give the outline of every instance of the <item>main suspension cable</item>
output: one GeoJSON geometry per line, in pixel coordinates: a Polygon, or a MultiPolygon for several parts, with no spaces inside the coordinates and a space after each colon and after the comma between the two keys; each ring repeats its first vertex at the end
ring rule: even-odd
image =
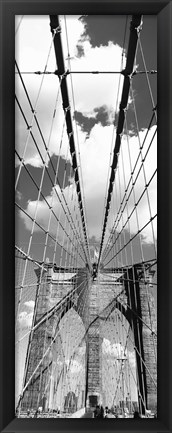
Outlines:
{"type": "Polygon", "coordinates": [[[121,134],[122,134],[125,117],[125,111],[127,106],[129,94],[130,86],[130,82],[131,76],[133,72],[134,62],[137,44],[138,38],[138,29],[140,29],[141,21],[142,18],[141,15],[133,15],[132,18],[130,30],[130,35],[127,54],[126,67],[124,71],[124,79],[122,95],[121,99],[120,108],[118,119],[118,123],[117,127],[115,144],[113,154],[113,158],[111,170],[107,200],[105,214],[101,241],[100,245],[100,249],[98,261],[98,267],[100,262],[103,245],[106,228],[109,210],[113,188],[113,184],[115,179],[115,174],[121,142],[121,134]]]}

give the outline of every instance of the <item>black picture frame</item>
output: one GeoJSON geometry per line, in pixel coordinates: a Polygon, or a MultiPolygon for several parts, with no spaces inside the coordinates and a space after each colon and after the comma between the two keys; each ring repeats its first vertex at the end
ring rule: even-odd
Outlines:
{"type": "Polygon", "coordinates": [[[172,306],[170,261],[172,256],[172,236],[171,231],[172,203],[171,199],[172,177],[172,154],[171,150],[172,140],[172,53],[171,49],[172,45],[171,26],[172,28],[172,1],[159,0],[153,1],[108,1],[72,1],[26,1],[22,2],[1,0],[0,4],[1,54],[1,118],[0,175],[1,206],[0,217],[0,242],[1,250],[0,259],[1,263],[0,276],[1,280],[0,289],[0,318],[1,322],[0,359],[0,431],[7,432],[48,432],[55,431],[62,432],[79,431],[88,432],[135,431],[139,432],[150,431],[166,433],[172,431],[172,377],[170,360],[172,360],[172,323],[171,316],[172,306]],[[134,14],[132,13],[156,14],[158,25],[158,418],[136,420],[128,419],[95,421],[90,419],[57,419],[16,419],[14,402],[15,394],[15,373],[14,350],[15,345],[14,328],[14,307],[15,303],[14,282],[15,271],[14,258],[14,240],[15,229],[14,206],[14,158],[15,136],[14,97],[14,69],[15,43],[14,18],[16,14],[47,14],[107,14],[134,14]]]}

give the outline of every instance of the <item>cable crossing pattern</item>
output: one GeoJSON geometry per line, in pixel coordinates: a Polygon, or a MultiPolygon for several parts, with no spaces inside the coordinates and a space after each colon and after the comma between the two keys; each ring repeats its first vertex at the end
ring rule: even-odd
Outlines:
{"type": "MultiPolygon", "coordinates": [[[[156,102],[156,64],[150,61],[145,40],[146,17],[136,14],[120,18],[122,24],[118,25],[118,17],[113,17],[113,41],[94,44],[90,31],[94,17],[57,16],[41,17],[16,16],[15,102],[16,106],[16,181],[15,185],[16,197],[15,295],[16,339],[16,416],[20,418],[33,417],[51,418],[88,417],[155,417],[157,412],[157,354],[156,275],[157,271],[156,234],[157,211],[156,206],[157,173],[156,160],[157,109],[156,102]],[[120,45],[115,28],[115,21],[120,30],[120,45]]],[[[97,26],[93,25],[95,39],[97,26]]]]}

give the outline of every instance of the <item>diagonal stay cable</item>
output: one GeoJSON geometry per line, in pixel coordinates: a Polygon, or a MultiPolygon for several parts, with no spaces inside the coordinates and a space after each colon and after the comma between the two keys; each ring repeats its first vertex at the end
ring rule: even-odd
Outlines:
{"type": "MultiPolygon", "coordinates": [[[[49,210],[51,210],[52,214],[59,225],[63,231],[66,235],[66,237],[70,239],[72,244],[73,244],[73,242],[71,238],[64,227],[60,220],[54,211],[51,204],[49,202],[45,196],[42,192],[41,190],[40,193],[40,194],[43,200],[46,204],[49,210]]],[[[31,173],[23,161],[22,164],[29,176],[32,180],[33,183],[38,191],[39,191],[39,187],[37,183],[31,173]]],[[[62,205],[62,203],[59,197],[59,195],[55,189],[55,191],[57,196],[61,205],[62,205]]],[[[17,151],[16,152],[16,153],[19,159],[20,159],[20,157],[17,151]]],[[[63,206],[61,207],[63,208],[65,214],[66,216],[66,213],[63,206]]],[[[71,225],[71,224],[68,217],[69,225],[71,225]]],[[[81,256],[80,254],[79,254],[82,259],[84,260],[81,256]]]]}
{"type": "MultiPolygon", "coordinates": [[[[21,212],[22,212],[33,222],[34,220],[29,213],[25,210],[16,202],[15,204],[21,212]]],[[[46,235],[47,231],[42,225],[38,223],[39,222],[35,220],[35,225],[41,229],[46,235]]],[[[49,233],[49,237],[61,247],[62,247],[61,243],[56,240],[54,236],[49,233]]],[[[73,254],[68,251],[67,251],[65,247],[63,245],[63,250],[67,252],[70,256],[71,255],[73,254]]],[[[29,255],[26,256],[29,257],[29,255]]],[[[83,258],[82,260],[84,261],[83,258]]],[[[23,285],[22,286],[23,288],[23,285]]]]}
{"type": "MultiPolygon", "coordinates": [[[[105,264],[104,266],[108,266],[106,265],[109,264],[113,259],[114,258],[122,251],[123,251],[125,247],[126,249],[127,244],[128,246],[132,240],[136,238],[136,236],[140,234],[151,222],[152,221],[156,218],[157,218],[157,213],[150,219],[152,220],[150,220],[141,227],[135,235],[134,233],[134,236],[130,239],[129,240],[123,247],[121,247],[119,251],[106,263],[105,264]]],[[[120,233],[119,234],[120,236],[120,233]]]]}
{"type": "MultiPolygon", "coordinates": [[[[138,155],[134,166],[132,170],[131,175],[126,186],[124,194],[120,204],[116,219],[115,219],[111,232],[107,241],[106,247],[104,249],[104,254],[105,254],[108,248],[108,244],[109,244],[112,238],[112,234],[115,229],[117,226],[119,221],[118,220],[118,216],[121,211],[122,214],[122,206],[123,208],[123,212],[126,206],[126,202],[128,201],[133,189],[133,188],[131,185],[131,189],[129,193],[130,184],[132,185],[132,184],[133,176],[135,172],[139,161],[139,157],[141,156],[141,148],[142,150],[144,146],[149,132],[152,125],[153,120],[155,115],[154,111],[150,122],[145,136],[140,150],[138,155]],[[128,192],[128,197],[127,198],[127,194],[128,192]]],[[[156,133],[156,131],[155,131],[151,140],[149,146],[144,157],[145,159],[149,151],[154,137],[156,133]]],[[[142,163],[139,169],[135,178],[134,184],[135,184],[138,177],[143,164],[144,163],[142,163]]],[[[126,129],[127,127],[127,122],[126,124],[126,129]]],[[[126,123],[126,118],[125,121],[126,123]]]]}
{"type": "MultiPolygon", "coordinates": [[[[15,64],[23,87],[29,104],[32,112],[34,116],[35,122],[37,126],[39,132],[46,152],[49,160],[49,162],[55,175],[56,175],[56,171],[48,148],[46,142],[44,138],[43,133],[33,106],[29,95],[18,65],[16,61],[15,64]]],[[[32,128],[29,124],[27,120],[23,110],[17,96],[16,97],[16,101],[18,105],[20,111],[24,119],[30,134],[32,138],[43,164],[44,164],[44,160],[42,156],[41,152],[35,139],[31,130],[32,128]]],[[[58,174],[56,179],[66,206],[73,225],[74,226],[76,231],[77,231],[74,221],[67,202],[62,188],[61,187],[59,179],[58,174]]],[[[53,187],[54,185],[48,170],[46,166],[45,165],[45,169],[52,185],[53,187]]],[[[22,158],[20,158],[20,164],[21,162],[24,167],[24,153],[22,158]]],[[[19,172],[17,177],[16,184],[16,188],[19,178],[19,172]]],[[[67,112],[65,112],[65,117],[66,119],[67,112]]],[[[59,84],[59,89],[61,85],[61,81],[59,84]]],[[[57,196],[57,192],[55,188],[55,192],[57,196]]],[[[78,238],[79,237],[81,236],[77,234],[78,238]]],[[[85,256],[85,252],[84,250],[84,254],[85,256]]],[[[82,246],[82,241],[81,244],[82,246]]]]}
{"type": "MultiPolygon", "coordinates": [[[[70,226],[72,224],[77,234],[77,238],[80,239],[81,235],[79,234],[75,223],[64,194],[64,192],[60,184],[60,183],[59,179],[53,164],[46,144],[36,116],[35,114],[35,120],[42,138],[44,146],[48,156],[51,166],[56,177],[56,180],[58,185],[65,204],[68,212],[68,214],[67,214],[56,188],[55,187],[54,191],[62,207],[65,214],[66,215],[70,226]],[[71,220],[71,222],[70,223],[69,216],[71,220]]],[[[54,183],[52,179],[48,169],[45,164],[45,162],[33,133],[31,130],[30,134],[37,150],[40,157],[43,165],[45,165],[45,170],[48,176],[51,183],[52,187],[54,187],[54,183]]],[[[17,96],[15,98],[20,111],[23,117],[28,129],[29,129],[29,124],[27,120],[23,110],[17,96]]],[[[15,150],[17,157],[22,165],[28,173],[30,175],[23,158],[24,157],[20,157],[17,151],[15,150]]],[[[33,109],[28,93],[25,94],[27,94],[29,99],[29,103],[33,109]]],[[[83,245],[81,241],[81,245],[85,256],[85,250],[83,249],[83,245]]],[[[27,91],[28,90],[24,87],[26,93],[27,91]]],[[[22,85],[25,86],[23,82],[22,85]]]]}
{"type": "Polygon", "coordinates": [[[16,25],[15,36],[16,36],[21,24],[24,17],[24,15],[21,15],[20,21],[19,22],[17,26],[16,25]]]}
{"type": "MultiPolygon", "coordinates": [[[[121,234],[125,228],[128,222],[131,218],[134,212],[142,198],[146,193],[146,187],[145,187],[142,192],[136,203],[134,205],[130,213],[127,217],[125,223],[123,223],[122,228],[118,233],[114,242],[115,243],[120,236],[121,234]]],[[[112,233],[116,233],[114,232],[117,231],[117,227],[118,227],[121,217],[117,219],[116,227],[115,224],[112,229],[113,230],[112,233]]],[[[157,170],[155,170],[150,179],[147,185],[148,186],[150,185],[155,176],[157,172],[157,170]]],[[[109,245],[109,249],[108,251],[104,257],[104,261],[109,254],[112,249],[114,244],[112,244],[111,248],[109,245]]],[[[133,188],[132,188],[128,197],[128,200],[131,193],[133,190],[133,188]]],[[[125,205],[123,211],[125,210],[126,204],[125,205]]],[[[151,222],[151,219],[148,221],[151,222]]],[[[119,212],[118,213],[119,215],[119,212]]],[[[112,236],[111,237],[112,239],[112,236]]]]}

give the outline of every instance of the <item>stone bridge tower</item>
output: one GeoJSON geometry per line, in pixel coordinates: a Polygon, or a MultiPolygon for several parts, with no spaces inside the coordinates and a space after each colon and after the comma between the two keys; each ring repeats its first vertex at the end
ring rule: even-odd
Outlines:
{"type": "Polygon", "coordinates": [[[156,349],[156,317],[154,299],[150,287],[151,272],[146,270],[146,277],[141,266],[135,266],[125,270],[107,270],[100,274],[95,282],[91,281],[88,269],[79,269],[74,273],[63,271],[49,264],[39,284],[40,272],[37,271],[38,285],[34,316],[35,329],[31,335],[28,356],[28,363],[26,367],[25,385],[29,383],[21,402],[21,409],[25,410],[31,407],[35,409],[40,405],[47,409],[47,395],[45,391],[47,384],[47,370],[52,362],[52,350],[45,355],[42,364],[41,360],[51,341],[53,346],[58,343],[60,348],[60,336],[56,337],[57,330],[61,319],[72,306],[78,313],[82,311],[82,320],[86,330],[86,372],[85,405],[89,407],[99,403],[103,403],[102,386],[101,350],[102,340],[100,333],[100,320],[108,315],[116,308],[122,312],[128,321],[133,331],[135,346],[139,393],[138,398],[144,414],[144,408],[142,401],[146,401],[146,409],[155,409],[157,398],[155,390],[156,378],[156,363],[154,354],[156,349]],[[46,313],[56,305],[56,310],[52,316],[45,320],[46,313]],[[30,377],[36,369],[33,379],[29,382],[30,377]],[[119,302],[118,295],[123,290],[122,295],[119,302]],[[41,319],[42,323],[37,328],[36,325],[41,319]],[[151,337],[154,332],[154,341],[151,337]],[[80,307],[84,304],[85,308],[80,307]]]}

